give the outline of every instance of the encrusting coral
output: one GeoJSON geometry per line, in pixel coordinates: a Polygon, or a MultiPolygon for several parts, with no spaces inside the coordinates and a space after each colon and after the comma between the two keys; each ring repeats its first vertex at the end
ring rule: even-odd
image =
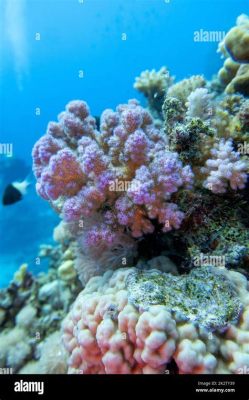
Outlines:
{"type": "Polygon", "coordinates": [[[247,217],[249,210],[249,205],[238,193],[235,195],[231,192],[230,197],[224,199],[219,195],[215,195],[210,191],[209,193],[196,191],[195,193],[186,193],[183,197],[179,199],[181,206],[185,212],[185,220],[177,234],[178,239],[183,257],[184,257],[184,248],[186,252],[185,257],[188,264],[190,259],[193,266],[200,266],[203,262],[205,266],[212,261],[213,265],[220,266],[222,265],[228,268],[244,269],[244,274],[248,268],[249,254],[249,232],[248,227],[249,221],[247,217]]]}

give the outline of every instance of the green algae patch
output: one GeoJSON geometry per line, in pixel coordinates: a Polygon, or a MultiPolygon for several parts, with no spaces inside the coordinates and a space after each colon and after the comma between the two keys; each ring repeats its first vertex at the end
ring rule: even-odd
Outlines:
{"type": "Polygon", "coordinates": [[[167,308],[169,312],[173,312],[178,320],[189,321],[200,327],[205,328],[211,331],[225,329],[229,324],[237,322],[242,309],[242,305],[239,299],[238,292],[234,284],[226,275],[226,270],[208,266],[193,269],[188,275],[175,276],[155,270],[147,271],[136,270],[129,274],[126,281],[126,285],[128,292],[128,301],[136,307],[145,309],[153,305],[163,305],[167,308]]]}

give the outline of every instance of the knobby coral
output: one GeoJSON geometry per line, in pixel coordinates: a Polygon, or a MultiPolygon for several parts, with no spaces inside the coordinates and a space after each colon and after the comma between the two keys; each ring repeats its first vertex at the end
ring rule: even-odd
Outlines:
{"type": "Polygon", "coordinates": [[[249,30],[248,32],[249,26],[249,19],[247,15],[243,14],[238,17],[236,22],[236,26],[231,29],[227,34],[224,39],[224,45],[227,52],[231,55],[234,60],[240,63],[247,63],[249,60],[249,30]]]}
{"type": "Polygon", "coordinates": [[[204,267],[194,271],[187,277],[175,276],[155,270],[143,272],[134,268],[107,272],[101,277],[92,278],[76,300],[63,325],[63,340],[69,355],[69,373],[117,373],[121,374],[140,373],[162,373],[169,369],[171,361],[174,360],[180,373],[192,373],[237,372],[240,367],[248,364],[248,320],[249,304],[248,283],[242,274],[211,267],[204,267]],[[166,287],[165,283],[172,283],[166,287]]]}
{"type": "Polygon", "coordinates": [[[249,60],[249,19],[247,15],[243,14],[237,18],[236,25],[226,35],[223,41],[219,45],[219,50],[226,59],[223,67],[219,72],[218,77],[222,86],[224,86],[226,93],[232,93],[239,92],[245,95],[249,95],[249,68],[248,64],[249,60]]]}

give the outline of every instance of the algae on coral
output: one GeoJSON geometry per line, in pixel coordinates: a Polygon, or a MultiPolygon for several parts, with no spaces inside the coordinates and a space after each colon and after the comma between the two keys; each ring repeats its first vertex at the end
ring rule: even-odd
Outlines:
{"type": "Polygon", "coordinates": [[[129,302],[138,308],[146,309],[153,305],[164,305],[169,312],[174,312],[177,319],[184,321],[188,320],[197,325],[212,331],[224,329],[231,323],[237,322],[242,308],[237,291],[234,285],[226,276],[225,271],[210,266],[193,269],[188,275],[175,276],[165,273],[161,273],[155,270],[147,271],[134,271],[129,274],[126,281],[129,302]]]}

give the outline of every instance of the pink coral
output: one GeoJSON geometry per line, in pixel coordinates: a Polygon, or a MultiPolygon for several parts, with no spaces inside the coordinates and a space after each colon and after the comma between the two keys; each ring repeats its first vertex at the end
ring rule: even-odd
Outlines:
{"type": "MultiPolygon", "coordinates": [[[[182,188],[189,189],[193,182],[193,174],[189,166],[183,166],[176,153],[167,151],[167,139],[162,130],[156,128],[150,114],[140,106],[138,101],[132,99],[126,104],[119,105],[115,111],[109,110],[104,111],[101,117],[100,132],[96,128],[95,120],[91,117],[88,105],[84,102],[76,100],[69,103],[66,107],[66,111],[59,114],[59,123],[51,122],[48,126],[47,133],[35,145],[33,151],[33,167],[37,182],[37,191],[42,197],[51,202],[55,209],[59,211],[64,220],[69,223],[91,218],[95,215],[106,225],[105,214],[110,209],[109,228],[118,233],[119,237],[130,236],[137,238],[154,231],[153,219],[157,219],[161,225],[163,231],[179,228],[184,215],[170,199],[172,194],[182,188]]],[[[76,236],[82,236],[80,228],[76,236]]],[[[98,224],[93,228],[97,232],[98,224]]],[[[115,240],[110,246],[114,245],[115,240]]]]}
{"type": "Polygon", "coordinates": [[[211,151],[213,158],[206,161],[206,166],[202,168],[202,172],[207,175],[207,177],[203,184],[204,187],[210,190],[215,193],[225,193],[229,186],[233,190],[243,189],[245,186],[247,181],[248,165],[246,161],[242,160],[239,152],[234,151],[233,146],[232,140],[226,140],[222,139],[215,148],[214,147],[211,151]]]}
{"type": "Polygon", "coordinates": [[[71,196],[76,194],[81,187],[85,180],[83,172],[73,152],[68,149],[61,149],[57,154],[52,156],[49,163],[49,167],[44,171],[41,174],[40,180],[38,184],[42,189],[42,193],[38,192],[47,199],[54,200],[58,199],[59,196],[71,196]]]}
{"type": "Polygon", "coordinates": [[[155,306],[151,308],[150,312],[138,313],[134,306],[128,303],[127,292],[125,288],[125,279],[130,270],[125,269],[117,271],[113,276],[109,270],[102,278],[92,278],[87,287],[79,296],[73,306],[72,310],[64,322],[63,327],[63,339],[66,349],[70,353],[69,366],[69,373],[75,373],[92,374],[96,373],[121,374],[157,373],[165,370],[165,364],[169,362],[175,350],[175,342],[178,335],[175,323],[163,306],[155,306]]]}
{"type": "MultiPolygon", "coordinates": [[[[240,319],[232,323],[223,332],[217,331],[211,332],[195,323],[190,319],[183,318],[177,313],[171,311],[159,301],[152,305],[136,305],[132,299],[134,294],[138,295],[138,287],[132,285],[132,293],[127,285],[129,278],[138,270],[134,268],[122,268],[115,271],[107,271],[103,276],[92,278],[77,298],[63,324],[63,342],[69,354],[68,365],[68,373],[79,374],[154,374],[169,373],[170,364],[173,359],[180,374],[240,373],[249,365],[248,351],[249,336],[248,332],[249,322],[249,301],[248,282],[242,274],[232,271],[225,271],[225,276],[236,290],[239,297],[243,304],[243,309],[240,319]]],[[[141,301],[146,298],[146,294],[150,287],[150,296],[158,296],[163,300],[159,293],[153,291],[153,281],[147,281],[146,292],[139,297],[141,301]]],[[[162,279],[163,275],[159,270],[150,269],[150,274],[157,273],[162,279]]]]}

